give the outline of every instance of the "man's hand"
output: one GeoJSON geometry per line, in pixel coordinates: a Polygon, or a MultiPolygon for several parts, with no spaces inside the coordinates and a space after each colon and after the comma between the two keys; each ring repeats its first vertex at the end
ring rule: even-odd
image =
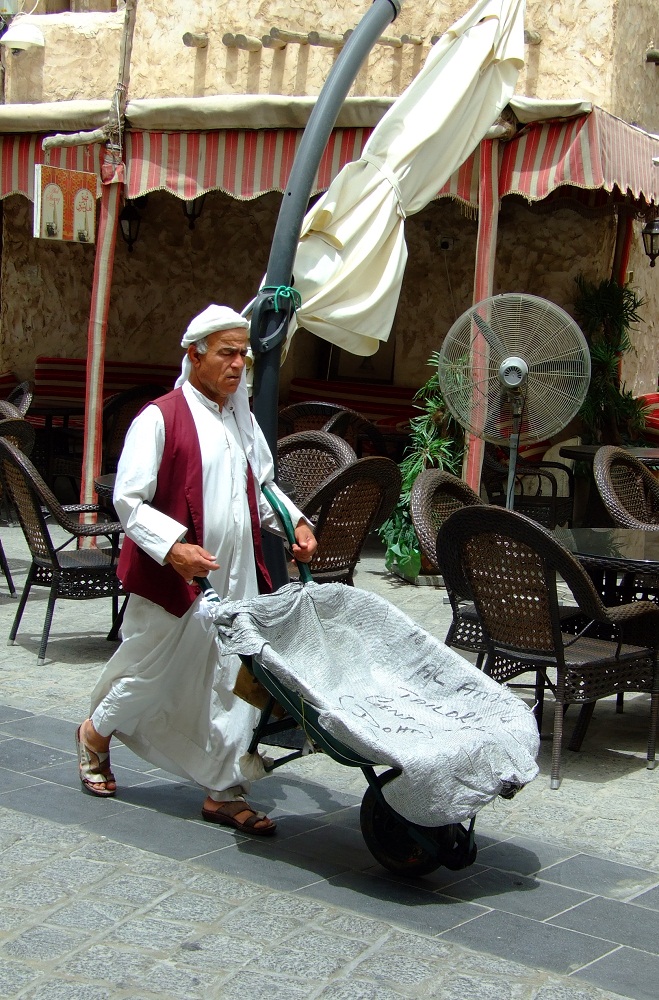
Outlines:
{"type": "Polygon", "coordinates": [[[305,520],[300,520],[295,530],[296,544],[292,545],[291,550],[295,559],[300,562],[307,563],[311,561],[317,549],[317,540],[305,520]]]}
{"type": "Polygon", "coordinates": [[[195,576],[206,578],[210,571],[217,570],[219,566],[212,555],[200,546],[183,542],[175,542],[164,559],[170,566],[189,583],[195,576]]]}

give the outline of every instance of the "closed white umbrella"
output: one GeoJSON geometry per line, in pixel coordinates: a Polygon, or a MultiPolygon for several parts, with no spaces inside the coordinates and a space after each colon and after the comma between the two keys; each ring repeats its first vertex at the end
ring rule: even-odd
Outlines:
{"type": "Polygon", "coordinates": [[[381,120],[367,143],[360,159],[346,165],[305,218],[294,265],[295,285],[303,302],[297,313],[298,324],[353,354],[369,356],[388,338],[394,318],[407,257],[403,219],[421,210],[473,151],[508,103],[524,60],[523,19],[525,0],[481,0],[448,30],[432,48],[421,72],[381,120]]]}

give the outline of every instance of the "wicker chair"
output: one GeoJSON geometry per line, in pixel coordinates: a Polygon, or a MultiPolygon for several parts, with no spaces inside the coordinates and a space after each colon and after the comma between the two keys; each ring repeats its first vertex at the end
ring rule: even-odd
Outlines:
{"type": "Polygon", "coordinates": [[[85,600],[111,596],[113,620],[117,618],[119,597],[121,590],[116,574],[116,564],[119,550],[118,539],[122,529],[119,523],[80,524],[73,515],[81,513],[99,513],[97,505],[77,505],[63,508],[27,457],[5,438],[0,438],[0,470],[9,495],[16,509],[32,558],[26,581],[9,637],[9,643],[14,644],[18,629],[32,585],[47,587],[50,591],[38,655],[38,664],[44,663],[55,603],[58,597],[77,600],[85,600]],[[110,543],[110,548],[77,549],[64,551],[66,545],[81,538],[105,536],[110,543]],[[71,536],[65,543],[57,545],[52,540],[47,520],[52,519],[71,536]]]}
{"type": "Polygon", "coordinates": [[[347,442],[332,434],[321,431],[302,431],[279,439],[277,443],[277,457],[278,477],[280,484],[284,490],[298,506],[303,505],[328,477],[338,470],[351,464],[357,460],[356,454],[347,442]]]}
{"type": "Polygon", "coordinates": [[[659,482],[643,463],[622,449],[614,446],[604,446],[596,452],[593,465],[594,478],[599,492],[606,509],[616,526],[623,527],[659,531],[659,482]]]}
{"type": "MultiPolygon", "coordinates": [[[[465,482],[447,472],[436,469],[426,469],[415,480],[410,496],[410,505],[412,522],[417,535],[422,553],[436,572],[442,574],[441,555],[437,550],[438,529],[451,514],[465,506],[483,505],[483,501],[465,482]]],[[[448,587],[447,591],[453,614],[453,618],[445,640],[446,645],[478,653],[476,666],[481,667],[486,648],[485,641],[474,605],[448,587]]]]}
{"type": "Polygon", "coordinates": [[[364,457],[366,453],[387,457],[388,453],[386,442],[380,430],[370,421],[356,411],[349,409],[345,409],[329,418],[322,429],[346,440],[352,447],[359,458],[364,457]]]}
{"type": "MultiPolygon", "coordinates": [[[[105,403],[103,409],[103,445],[101,474],[107,474],[116,471],[126,433],[133,419],[146,404],[166,393],[167,389],[159,385],[145,384],[132,387],[109,398],[105,403]]],[[[51,472],[53,480],[58,477],[68,478],[74,487],[78,487],[81,475],[81,457],[79,453],[68,456],[58,456],[52,461],[51,472]]],[[[82,431],[69,432],[69,449],[75,451],[81,448],[83,437],[82,431]]]]}
{"type": "MultiPolygon", "coordinates": [[[[22,418],[5,418],[0,420],[0,437],[4,437],[25,454],[29,455],[33,447],[35,435],[34,428],[22,418]]],[[[5,576],[11,596],[16,598],[16,590],[1,539],[0,542],[0,566],[5,576]]],[[[5,517],[8,522],[11,518],[11,505],[8,499],[6,490],[2,487],[1,476],[0,478],[0,496],[5,517]]]]}
{"type": "Polygon", "coordinates": [[[22,415],[17,407],[12,403],[7,400],[0,400],[0,418],[5,419],[21,419],[22,415]]]}
{"type": "Polygon", "coordinates": [[[11,391],[5,399],[17,408],[21,416],[24,417],[28,411],[33,399],[35,386],[33,380],[27,380],[22,382],[13,389],[11,391]]]}
{"type": "MultiPolygon", "coordinates": [[[[593,464],[594,478],[603,503],[615,526],[619,527],[659,531],[659,482],[644,464],[622,449],[612,446],[604,446],[596,452],[593,464]]],[[[651,599],[659,603],[659,576],[647,574],[624,574],[619,590],[620,600],[651,599]]]]}
{"type": "Polygon", "coordinates": [[[302,431],[323,429],[329,419],[344,411],[342,406],[324,401],[305,401],[291,404],[279,410],[278,417],[279,428],[277,436],[282,437],[302,431]]]}
{"type": "Polygon", "coordinates": [[[583,705],[569,748],[579,750],[597,699],[622,692],[646,691],[652,694],[647,759],[649,768],[654,767],[657,724],[659,720],[659,608],[649,602],[638,602],[606,609],[584,569],[544,528],[518,513],[490,506],[475,506],[456,511],[440,528],[438,540],[445,577],[456,592],[469,594],[477,608],[487,642],[486,672],[501,683],[524,671],[536,672],[536,697],[542,698],[546,684],[555,691],[551,788],[559,787],[564,711],[568,704],[579,703],[583,705]],[[617,632],[617,641],[589,637],[587,628],[576,636],[562,632],[556,588],[557,575],[567,584],[586,622],[603,623],[617,632]],[[556,684],[550,686],[546,671],[556,668],[556,684]]]}
{"type": "MultiPolygon", "coordinates": [[[[572,526],[574,507],[574,477],[572,469],[568,466],[557,462],[526,463],[518,460],[516,468],[516,489],[514,501],[514,508],[552,530],[558,524],[572,526]],[[559,478],[567,483],[567,496],[560,495],[559,478]]],[[[484,449],[482,480],[489,502],[494,505],[505,506],[507,497],[508,463],[500,462],[493,447],[489,442],[484,449]]]]}
{"type": "Polygon", "coordinates": [[[381,457],[368,457],[359,460],[333,474],[307,501],[301,508],[304,514],[314,522],[318,547],[309,567],[315,582],[342,582],[352,586],[355,567],[368,534],[378,528],[392,513],[400,494],[401,476],[398,467],[392,460],[381,457]]]}

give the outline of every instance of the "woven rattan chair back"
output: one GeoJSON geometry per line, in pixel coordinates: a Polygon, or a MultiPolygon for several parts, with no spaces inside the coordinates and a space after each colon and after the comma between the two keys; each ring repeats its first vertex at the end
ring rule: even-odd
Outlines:
{"type": "Polygon", "coordinates": [[[451,514],[465,506],[481,505],[483,501],[467,484],[455,476],[445,471],[433,468],[424,470],[415,480],[410,496],[410,509],[412,521],[423,554],[435,572],[441,573],[437,551],[437,539],[439,528],[451,514]]]}
{"type": "Polygon", "coordinates": [[[329,418],[322,429],[346,440],[360,458],[370,454],[387,457],[387,445],[381,432],[373,423],[356,411],[349,409],[345,409],[329,418]]]}
{"type": "Polygon", "coordinates": [[[127,430],[135,417],[143,407],[153,400],[165,394],[168,390],[157,384],[147,384],[132,387],[111,397],[104,405],[103,414],[103,473],[116,472],[118,460],[122,450],[127,430]]]}
{"type": "Polygon", "coordinates": [[[606,609],[583,567],[544,528],[521,514],[496,507],[476,506],[456,511],[439,530],[438,547],[442,545],[442,566],[447,583],[461,593],[469,593],[475,604],[489,648],[484,670],[499,681],[532,669],[536,674],[536,699],[543,696],[545,685],[555,692],[551,787],[559,786],[564,708],[573,701],[583,705],[572,739],[571,749],[580,748],[596,699],[626,691],[649,691],[652,696],[648,745],[648,766],[654,766],[657,723],[659,719],[659,681],[657,667],[657,647],[659,643],[659,608],[646,601],[606,609]],[[583,617],[584,625],[579,635],[563,635],[556,585],[558,576],[567,584],[583,617]],[[606,623],[617,635],[613,642],[589,636],[589,623],[606,623]],[[555,685],[547,673],[549,666],[557,668],[555,685]]]}
{"type": "Polygon", "coordinates": [[[28,458],[6,438],[0,437],[0,470],[10,498],[14,506],[32,557],[31,563],[9,638],[10,644],[14,642],[30,590],[33,585],[46,587],[50,590],[37,661],[43,663],[57,597],[79,600],[112,597],[113,622],[118,618],[118,599],[122,589],[116,575],[116,563],[119,550],[119,535],[122,529],[119,523],[80,524],[75,518],[81,513],[100,513],[97,505],[77,505],[63,508],[28,458]],[[105,536],[111,546],[85,549],[64,550],[67,543],[55,545],[52,539],[47,518],[57,522],[69,535],[70,543],[82,537],[105,536]]]}
{"type": "Polygon", "coordinates": [[[318,549],[309,567],[316,582],[342,582],[352,585],[354,570],[363,546],[369,533],[377,529],[392,513],[400,494],[401,476],[398,466],[392,460],[381,457],[366,457],[335,473],[308,499],[302,510],[315,524],[318,549]]]}
{"type": "MultiPolygon", "coordinates": [[[[29,455],[34,445],[35,435],[34,428],[22,418],[9,417],[0,420],[0,437],[4,437],[16,447],[29,455]]],[[[3,515],[9,523],[13,517],[13,507],[3,480],[0,469],[0,501],[3,511],[3,515]]],[[[11,596],[16,596],[16,590],[1,540],[0,542],[0,566],[5,576],[11,596]]]]}
{"type": "MultiPolygon", "coordinates": [[[[419,474],[410,493],[410,509],[412,521],[422,553],[434,573],[441,573],[441,553],[437,552],[438,530],[450,515],[465,506],[481,505],[483,501],[466,483],[449,473],[438,469],[428,469],[419,474]]],[[[453,614],[453,618],[445,639],[446,645],[477,653],[477,667],[481,667],[486,648],[483,634],[474,605],[470,603],[464,594],[458,594],[447,586],[447,591],[453,614]]]]}
{"type": "Polygon", "coordinates": [[[0,418],[5,418],[20,419],[22,415],[19,409],[12,403],[6,400],[0,400],[0,418]]]}
{"type": "Polygon", "coordinates": [[[335,472],[357,461],[356,454],[347,442],[332,434],[321,431],[302,431],[279,439],[277,443],[277,457],[278,479],[282,487],[299,507],[305,504],[308,498],[335,472]]]}
{"type": "Polygon", "coordinates": [[[22,382],[11,391],[5,399],[17,408],[21,416],[25,416],[28,411],[33,399],[34,393],[34,381],[28,380],[22,382]]]}
{"type": "Polygon", "coordinates": [[[279,410],[278,417],[278,436],[283,437],[295,433],[307,430],[322,430],[330,418],[342,412],[344,408],[339,405],[323,401],[304,401],[291,404],[279,410]]]}
{"type": "Polygon", "coordinates": [[[593,465],[594,478],[599,492],[606,509],[616,526],[659,531],[659,482],[642,462],[620,448],[612,446],[604,446],[596,452],[593,465]]]}

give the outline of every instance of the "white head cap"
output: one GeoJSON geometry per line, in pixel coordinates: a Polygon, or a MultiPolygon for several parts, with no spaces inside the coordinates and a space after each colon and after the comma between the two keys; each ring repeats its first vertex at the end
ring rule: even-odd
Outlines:
{"type": "MultiPolygon", "coordinates": [[[[250,325],[249,321],[229,307],[221,305],[211,304],[201,313],[192,319],[181,341],[181,347],[185,349],[209,335],[223,330],[236,329],[249,329],[250,325]]],[[[191,370],[191,364],[187,354],[183,359],[181,376],[177,379],[176,386],[181,386],[189,377],[191,370]]]]}

